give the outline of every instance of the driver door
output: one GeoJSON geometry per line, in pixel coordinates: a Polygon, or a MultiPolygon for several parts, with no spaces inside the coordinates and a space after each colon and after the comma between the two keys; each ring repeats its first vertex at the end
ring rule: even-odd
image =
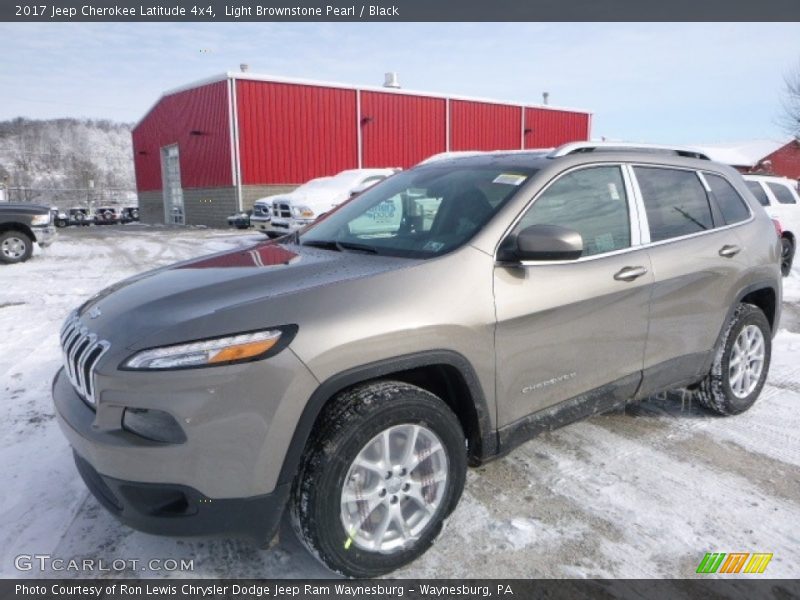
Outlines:
{"type": "Polygon", "coordinates": [[[512,230],[511,236],[534,223],[558,225],[578,231],[583,238],[584,252],[577,260],[532,261],[514,265],[495,265],[494,286],[497,318],[496,333],[498,425],[502,427],[567,400],[580,404],[600,406],[607,394],[613,397],[631,395],[639,384],[643,363],[653,276],[647,251],[639,246],[638,215],[625,169],[621,164],[580,167],[561,175],[542,192],[523,214],[512,230]]]}

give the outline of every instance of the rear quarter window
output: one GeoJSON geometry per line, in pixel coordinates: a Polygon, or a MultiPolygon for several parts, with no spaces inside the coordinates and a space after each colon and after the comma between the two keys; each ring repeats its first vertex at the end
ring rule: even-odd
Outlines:
{"type": "Polygon", "coordinates": [[[744,201],[739,194],[728,181],[721,176],[709,173],[703,173],[704,176],[719,207],[726,224],[732,224],[744,221],[751,215],[744,201]]]}
{"type": "Polygon", "coordinates": [[[779,203],[784,204],[795,204],[797,203],[794,196],[789,188],[785,185],[771,182],[768,182],[767,185],[779,203]]]}
{"type": "Polygon", "coordinates": [[[650,230],[651,241],[655,242],[697,233],[712,229],[713,223],[711,211],[706,192],[696,172],[692,171],[657,167],[637,167],[634,171],[641,190],[650,230]]]}

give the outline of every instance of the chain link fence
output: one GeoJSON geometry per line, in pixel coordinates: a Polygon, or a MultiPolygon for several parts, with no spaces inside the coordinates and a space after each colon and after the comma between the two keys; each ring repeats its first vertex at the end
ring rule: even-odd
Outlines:
{"type": "Polygon", "coordinates": [[[54,207],[64,210],[76,207],[93,209],[100,206],[107,206],[120,207],[137,205],[137,195],[135,190],[125,189],[97,188],[59,188],[7,187],[0,189],[0,199],[8,202],[31,203],[54,207]]]}

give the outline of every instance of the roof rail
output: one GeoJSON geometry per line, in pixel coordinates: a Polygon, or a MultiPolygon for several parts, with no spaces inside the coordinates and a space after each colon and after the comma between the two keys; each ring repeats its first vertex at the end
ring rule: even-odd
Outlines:
{"type": "Polygon", "coordinates": [[[578,153],[599,152],[611,152],[615,151],[626,152],[661,153],[668,153],[684,157],[706,160],[710,160],[706,154],[696,149],[687,147],[650,144],[623,142],[598,142],[585,141],[581,142],[572,142],[561,145],[548,156],[554,158],[578,153]]]}

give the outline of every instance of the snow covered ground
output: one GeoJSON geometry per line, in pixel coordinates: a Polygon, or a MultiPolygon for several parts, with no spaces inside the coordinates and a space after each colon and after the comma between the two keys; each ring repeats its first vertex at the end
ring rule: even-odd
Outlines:
{"type": "MultiPolygon", "coordinates": [[[[537,438],[500,460],[469,472],[464,497],[433,548],[396,577],[691,577],[705,552],[774,552],[767,574],[772,577],[799,578],[800,570],[800,415],[800,276],[796,273],[786,282],[783,320],[776,340],[768,385],[758,403],[746,415],[716,419],[681,397],[654,398],[616,414],[596,417],[537,438]]],[[[194,572],[127,571],[124,576],[281,577],[330,577],[302,548],[284,523],[277,546],[261,551],[245,542],[219,539],[172,539],[142,534],[120,525],[91,497],[76,473],[70,451],[55,422],[49,393],[51,378],[59,367],[58,330],[68,311],[101,288],[137,272],[190,257],[250,243],[261,237],[250,233],[134,226],[65,231],[51,248],[37,252],[27,264],[0,267],[0,463],[3,469],[0,502],[0,577],[76,575],[15,569],[17,555],[44,554],[63,559],[194,559],[194,572]]]]}

